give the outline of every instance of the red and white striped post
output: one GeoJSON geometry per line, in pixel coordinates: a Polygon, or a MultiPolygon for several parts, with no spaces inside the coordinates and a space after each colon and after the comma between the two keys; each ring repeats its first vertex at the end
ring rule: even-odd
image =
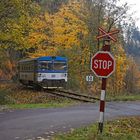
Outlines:
{"type": "MultiPolygon", "coordinates": [[[[111,62],[110,69],[109,71],[102,65],[102,68],[100,64],[100,69],[104,69],[103,73],[108,71],[109,73],[105,75],[102,75],[100,70],[95,68],[98,68],[97,62],[98,60],[95,61],[95,59],[99,58],[99,55],[97,58],[97,54],[96,56],[92,58],[92,63],[91,67],[93,72],[98,76],[102,77],[102,85],[101,89],[100,106],[100,112],[99,121],[99,125],[98,129],[101,134],[103,131],[104,116],[105,108],[105,99],[106,89],[107,77],[111,75],[113,72],[115,68],[114,59],[111,55],[109,59],[106,55],[106,58],[111,62]]],[[[102,51],[108,51],[109,53],[110,49],[110,40],[114,41],[115,43],[117,40],[117,39],[113,37],[113,35],[119,33],[119,30],[110,31],[110,29],[107,33],[103,28],[99,27],[98,30],[100,34],[101,32],[101,36],[99,33],[97,37],[97,39],[99,43],[99,39],[103,38],[104,39],[102,51]]],[[[104,58],[100,60],[105,60],[104,58]]]]}
{"type": "Polygon", "coordinates": [[[101,91],[100,104],[100,108],[99,121],[99,130],[101,134],[103,131],[104,115],[105,107],[105,101],[106,87],[106,83],[107,79],[106,78],[102,78],[102,87],[101,91]]]}
{"type": "MultiPolygon", "coordinates": [[[[103,131],[104,117],[105,107],[105,103],[106,89],[107,78],[102,78],[101,92],[100,103],[100,107],[99,112],[100,110],[99,119],[99,124],[98,129],[101,134],[103,131]]],[[[110,39],[106,39],[108,40],[104,40],[104,44],[102,50],[104,51],[108,51],[109,53],[110,49],[110,39]]]]}

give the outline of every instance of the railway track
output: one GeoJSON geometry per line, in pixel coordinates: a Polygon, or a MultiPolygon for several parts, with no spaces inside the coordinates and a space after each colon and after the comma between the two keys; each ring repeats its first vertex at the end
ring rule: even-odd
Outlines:
{"type": "MultiPolygon", "coordinates": [[[[95,103],[96,100],[100,100],[100,99],[89,95],[81,94],[68,91],[64,90],[54,89],[47,89],[43,88],[43,89],[38,90],[41,91],[42,91],[47,94],[55,95],[56,96],[70,98],[71,99],[80,101],[85,102],[95,103]]],[[[27,88],[32,90],[34,88],[31,86],[27,86],[29,87],[27,88]]]]}
{"type": "Polygon", "coordinates": [[[51,90],[47,89],[47,91],[46,89],[47,93],[58,96],[65,97],[76,100],[80,101],[93,103],[97,100],[101,100],[98,98],[96,98],[92,96],[81,94],[71,92],[67,91],[57,90],[51,90]]]}

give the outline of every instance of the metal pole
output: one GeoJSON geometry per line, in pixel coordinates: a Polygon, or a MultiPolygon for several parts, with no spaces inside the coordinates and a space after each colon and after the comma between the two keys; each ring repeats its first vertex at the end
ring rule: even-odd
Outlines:
{"type": "Polygon", "coordinates": [[[102,133],[103,131],[104,115],[105,107],[105,101],[106,87],[106,83],[107,79],[106,78],[102,78],[102,86],[101,91],[100,104],[100,108],[99,121],[99,132],[102,133]]]}
{"type": "MultiPolygon", "coordinates": [[[[105,102],[106,90],[107,78],[102,78],[101,94],[100,101],[100,107],[99,111],[100,109],[99,120],[98,130],[101,134],[103,131],[104,118],[105,106],[105,102]]],[[[104,41],[102,50],[105,51],[110,51],[110,39],[109,38],[105,40],[104,41]]]]}

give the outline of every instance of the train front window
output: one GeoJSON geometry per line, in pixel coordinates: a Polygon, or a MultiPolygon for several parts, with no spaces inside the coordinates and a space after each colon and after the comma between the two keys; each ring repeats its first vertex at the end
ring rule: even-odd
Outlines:
{"type": "Polygon", "coordinates": [[[63,62],[55,61],[53,66],[53,70],[66,70],[67,65],[66,62],[63,62]]]}
{"type": "Polygon", "coordinates": [[[38,65],[38,68],[41,70],[52,70],[52,62],[50,61],[40,61],[38,65]]]}

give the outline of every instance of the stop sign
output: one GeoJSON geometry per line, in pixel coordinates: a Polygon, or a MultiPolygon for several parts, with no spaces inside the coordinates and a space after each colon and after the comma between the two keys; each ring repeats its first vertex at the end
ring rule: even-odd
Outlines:
{"type": "Polygon", "coordinates": [[[114,72],[115,68],[115,62],[114,57],[108,52],[104,51],[100,51],[96,53],[91,59],[91,69],[97,77],[107,78],[108,77],[114,72]]]}

